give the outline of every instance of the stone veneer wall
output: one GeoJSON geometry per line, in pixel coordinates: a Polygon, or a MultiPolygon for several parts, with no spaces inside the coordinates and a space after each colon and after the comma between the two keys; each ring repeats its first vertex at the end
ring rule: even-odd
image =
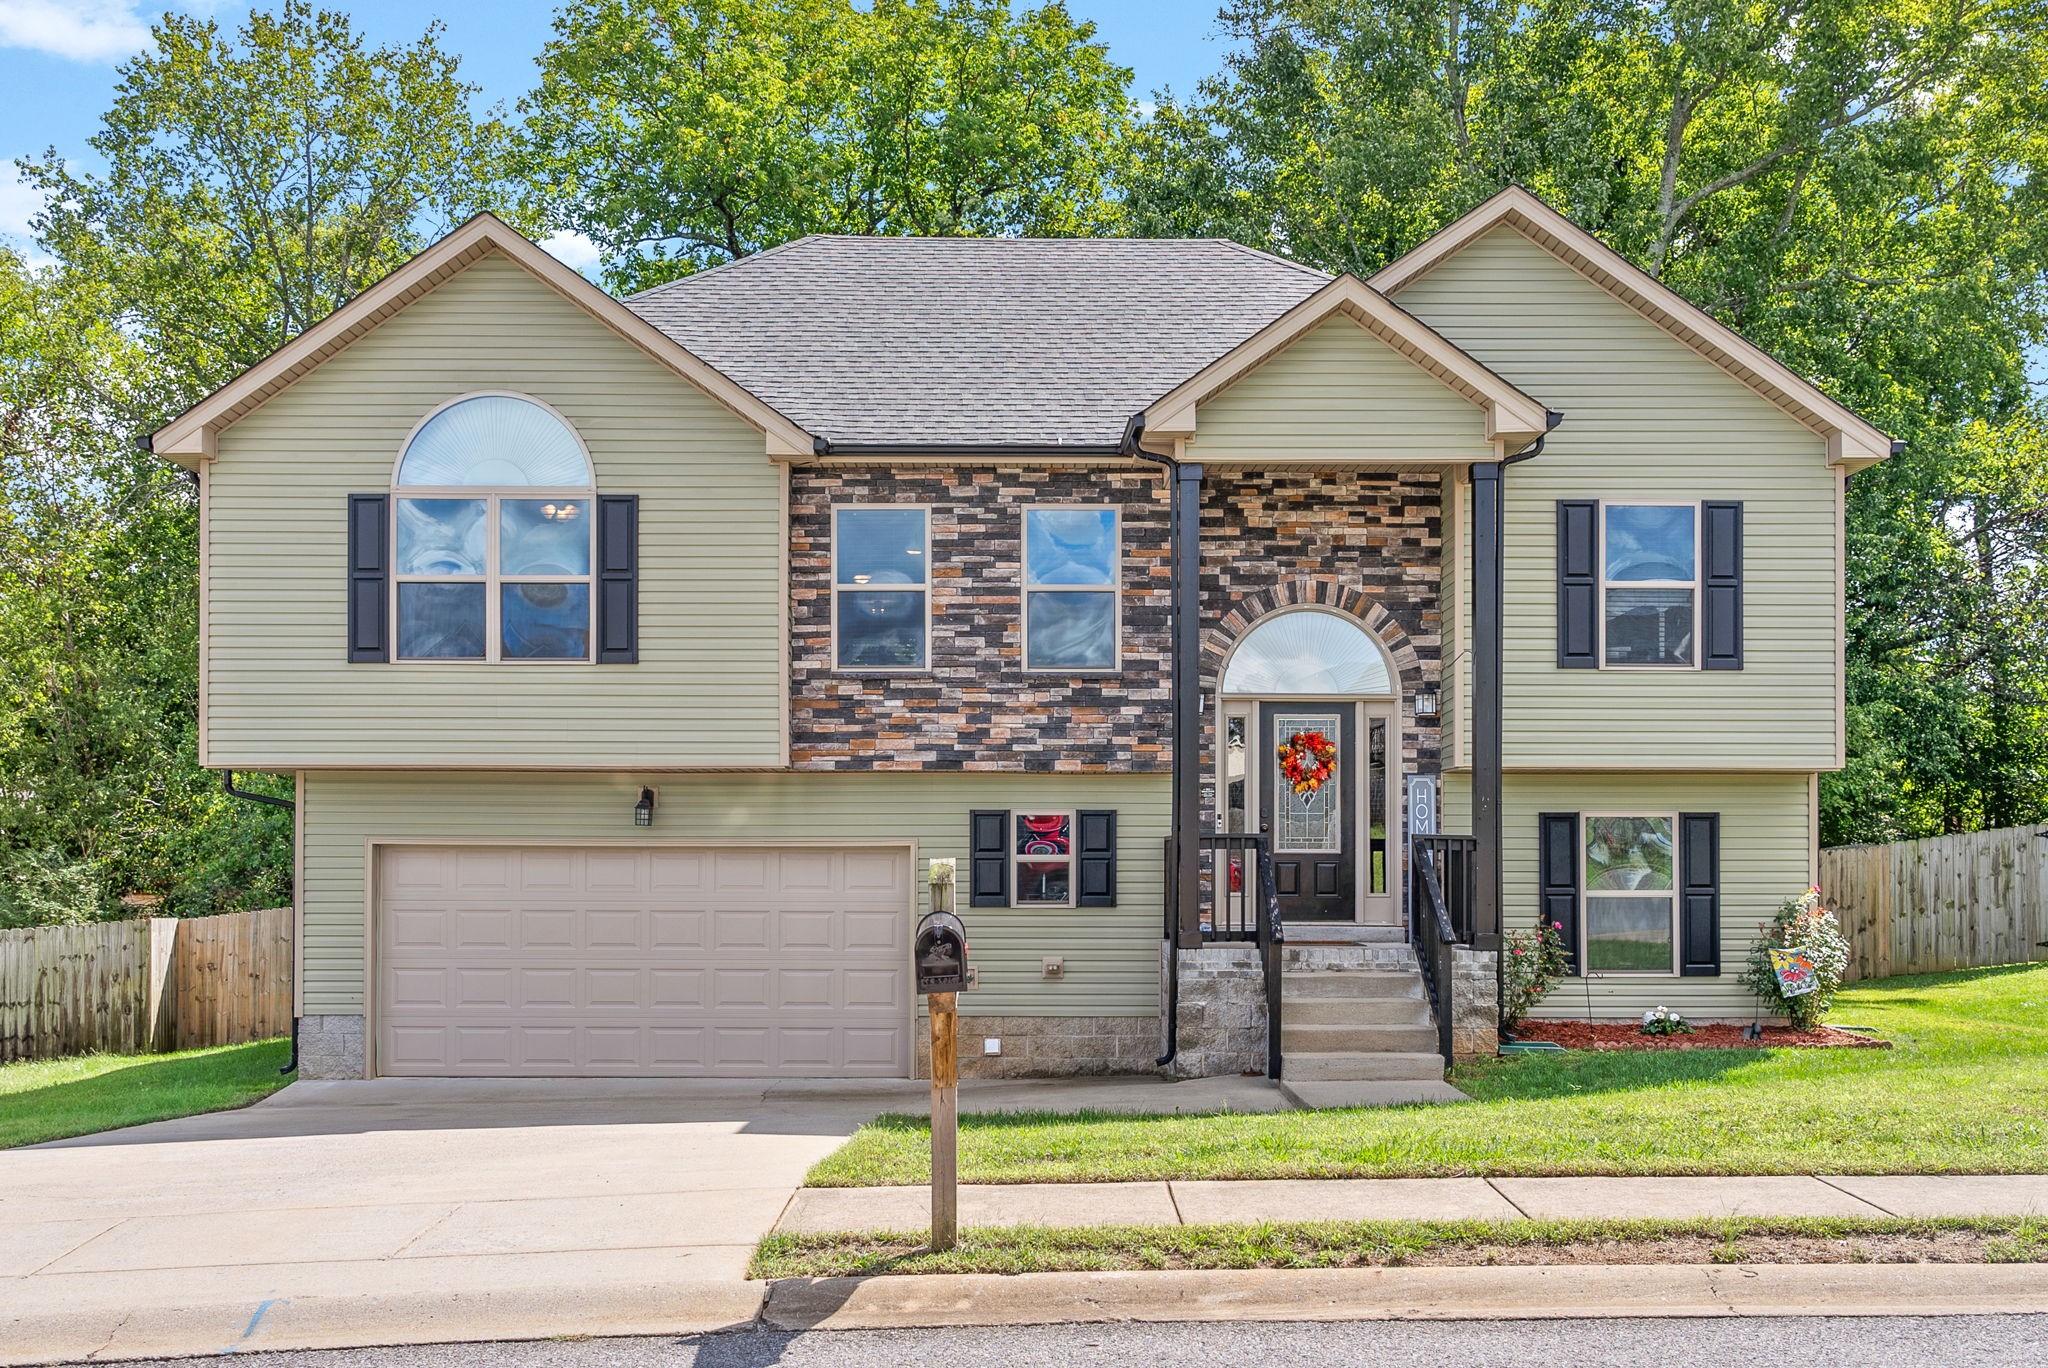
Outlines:
{"type": "Polygon", "coordinates": [[[365,1074],[365,1038],[363,1017],[343,1015],[311,1015],[300,1018],[298,1047],[299,1079],[362,1079],[365,1074]]]}
{"type": "Polygon", "coordinates": [[[1458,947],[1453,950],[1451,1005],[1452,1021],[1452,1052],[1454,1060],[1494,1057],[1499,1051],[1499,952],[1458,947]]]}
{"type": "MultiPolygon", "coordinates": [[[[1211,469],[1205,472],[1202,512],[1202,687],[1206,701],[1214,699],[1228,651],[1256,621],[1285,606],[1320,605],[1355,616],[1386,646],[1399,672],[1403,697],[1403,772],[1437,772],[1440,729],[1416,725],[1412,699],[1419,688],[1441,686],[1441,477],[1433,473],[1364,473],[1342,469],[1211,469]]],[[[1212,753],[1214,717],[1205,707],[1205,754],[1212,753]]]]}
{"type": "Polygon", "coordinates": [[[791,474],[791,748],[798,770],[948,770],[1165,772],[1170,766],[1169,650],[1170,600],[1169,520],[1164,483],[1156,470],[1073,466],[913,465],[797,466],[791,474]],[[1123,549],[1121,669],[1110,673],[1063,675],[1025,673],[1022,660],[1021,541],[1024,508],[1050,504],[1113,504],[1121,510],[1123,549]],[[932,628],[928,673],[872,675],[835,672],[831,657],[831,512],[833,505],[925,504],[930,507],[932,628]]]}
{"type": "MultiPolygon", "coordinates": [[[[974,1016],[960,1018],[959,1071],[966,1078],[1014,1078],[1153,1073],[1162,1050],[1161,1023],[1153,1017],[1059,1017],[974,1016]],[[985,1038],[1000,1038],[1003,1054],[993,1057],[983,1054],[985,1038]]],[[[930,1033],[928,1020],[920,1019],[915,1025],[914,1077],[930,1078],[930,1033]]]]}
{"type": "Polygon", "coordinates": [[[1176,1078],[1230,1076],[1248,1072],[1264,1074],[1267,1067],[1267,1015],[1263,965],[1256,945],[1218,943],[1179,951],[1179,1050],[1171,1069],[1176,1078]]]}

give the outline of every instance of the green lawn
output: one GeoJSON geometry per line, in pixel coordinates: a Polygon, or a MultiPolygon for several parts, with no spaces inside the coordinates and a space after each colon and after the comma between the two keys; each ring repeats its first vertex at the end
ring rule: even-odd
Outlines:
{"type": "MultiPolygon", "coordinates": [[[[1888,1050],[1721,1050],[1528,1054],[1461,1068],[1453,1080],[1478,1101],[1450,1106],[1242,1115],[1148,1117],[1027,1114],[961,1117],[961,1179],[997,1183],[1100,1180],[1445,1175],[2048,1172],[2048,964],[1872,981],[1843,991],[1832,1017],[1834,1023],[1872,1027],[1895,1047],[1888,1050]]],[[[922,1119],[885,1115],[810,1172],[812,1186],[859,1186],[924,1182],[928,1177],[928,1134],[922,1119]]]]}
{"type": "Polygon", "coordinates": [[[160,1055],[90,1055],[63,1059],[24,1061],[0,1065],[0,1148],[24,1145],[165,1119],[244,1106],[275,1091],[291,1080],[278,1072],[290,1057],[288,1040],[270,1041],[160,1055]]]}
{"type": "Polygon", "coordinates": [[[1149,1227],[965,1229],[955,1249],[935,1254],[925,1231],[770,1234],[758,1246],[749,1271],[752,1278],[851,1277],[891,1274],[1398,1266],[1411,1264],[1865,1262],[1929,1261],[2003,1263],[2048,1262],[2048,1222],[2038,1217],[1942,1219],[1752,1218],[1713,1220],[1342,1222],[1149,1227]]]}

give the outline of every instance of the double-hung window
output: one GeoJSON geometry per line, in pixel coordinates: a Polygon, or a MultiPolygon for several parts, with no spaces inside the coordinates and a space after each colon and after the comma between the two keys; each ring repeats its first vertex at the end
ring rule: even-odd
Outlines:
{"type": "Polygon", "coordinates": [[[1023,626],[1025,669],[1044,672],[1108,671],[1116,669],[1119,662],[1121,556],[1119,514],[1113,506],[1029,508],[1023,515],[1023,626]]]}
{"type": "Polygon", "coordinates": [[[1013,812],[1013,869],[1012,874],[1013,906],[1073,906],[1074,884],[1073,812],[1040,813],[1013,812]]]}
{"type": "Polygon", "coordinates": [[[411,436],[393,484],[392,551],[397,655],[400,660],[585,661],[591,659],[594,482],[590,462],[578,438],[553,411],[519,395],[487,394],[467,397],[437,411],[411,436]]]}
{"type": "Polygon", "coordinates": [[[1582,965],[1590,973],[1676,973],[1677,875],[1674,838],[1676,815],[1590,815],[1583,818],[1584,900],[1582,965]]]}
{"type": "Polygon", "coordinates": [[[906,505],[835,506],[832,547],[834,647],[835,668],[844,671],[862,672],[922,670],[928,668],[930,611],[929,514],[925,507],[906,505]]]}
{"type": "Polygon", "coordinates": [[[1602,661],[1609,666],[1695,667],[1699,632],[1698,551],[1698,504],[1602,504],[1602,661]]]}

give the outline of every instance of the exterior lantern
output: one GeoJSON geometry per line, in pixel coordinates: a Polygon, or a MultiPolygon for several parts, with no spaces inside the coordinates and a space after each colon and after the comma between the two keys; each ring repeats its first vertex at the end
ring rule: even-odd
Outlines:
{"type": "Polygon", "coordinates": [[[638,827],[650,827],[656,803],[656,792],[650,787],[643,787],[638,800],[633,810],[634,824],[638,827]]]}

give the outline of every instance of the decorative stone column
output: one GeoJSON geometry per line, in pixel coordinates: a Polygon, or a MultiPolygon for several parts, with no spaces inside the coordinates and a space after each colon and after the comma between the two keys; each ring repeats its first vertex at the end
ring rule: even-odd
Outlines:
{"type": "Polygon", "coordinates": [[[1497,1056],[1499,1045],[1499,951],[1454,947],[1448,1010],[1451,1014],[1451,1036],[1453,1061],[1497,1056]]]}

